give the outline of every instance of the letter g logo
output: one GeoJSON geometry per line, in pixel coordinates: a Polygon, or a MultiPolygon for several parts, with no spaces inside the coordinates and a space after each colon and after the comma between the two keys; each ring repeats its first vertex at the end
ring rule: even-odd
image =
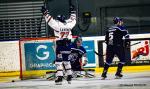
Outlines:
{"type": "MultiPolygon", "coordinates": [[[[48,59],[49,56],[49,52],[47,51],[42,53],[46,56],[41,57],[36,54],[36,57],[40,60],[44,60],[48,59]]],[[[47,46],[43,45],[39,45],[36,49],[37,54],[38,53],[40,49],[47,49],[47,46]]]]}

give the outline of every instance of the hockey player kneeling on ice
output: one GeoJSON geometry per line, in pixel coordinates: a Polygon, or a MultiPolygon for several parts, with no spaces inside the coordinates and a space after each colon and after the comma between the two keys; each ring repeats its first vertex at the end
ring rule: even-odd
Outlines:
{"type": "Polygon", "coordinates": [[[126,62],[125,53],[125,48],[129,48],[130,46],[129,36],[128,32],[123,25],[123,20],[121,18],[117,17],[116,16],[113,20],[115,25],[110,27],[106,32],[105,41],[107,45],[106,54],[106,61],[104,65],[104,69],[102,75],[101,74],[102,79],[105,79],[107,76],[106,77],[108,69],[112,62],[115,55],[119,58],[120,62],[118,64],[118,68],[116,74],[115,73],[116,78],[120,78],[124,76],[121,74],[123,66],[126,62]]]}
{"type": "Polygon", "coordinates": [[[70,83],[72,76],[71,77],[72,73],[70,61],[68,61],[68,56],[71,52],[71,50],[68,45],[70,44],[70,39],[72,38],[72,34],[71,31],[76,24],[76,12],[73,5],[71,5],[70,8],[69,12],[70,14],[70,18],[66,19],[64,15],[58,15],[56,19],[53,18],[49,13],[47,9],[46,9],[43,5],[41,10],[42,12],[45,17],[45,19],[49,26],[54,30],[54,34],[56,38],[56,58],[55,63],[57,71],[56,74],[56,78],[55,83],[58,84],[62,84],[63,74],[63,64],[66,70],[67,75],[67,79],[68,83],[70,83]]]}
{"type": "Polygon", "coordinates": [[[71,46],[71,54],[69,56],[69,60],[70,60],[73,72],[73,77],[80,77],[80,75],[81,77],[80,72],[83,71],[83,66],[85,66],[86,65],[88,61],[86,55],[86,51],[84,47],[82,45],[82,41],[81,37],[77,37],[74,41],[71,46]]]}

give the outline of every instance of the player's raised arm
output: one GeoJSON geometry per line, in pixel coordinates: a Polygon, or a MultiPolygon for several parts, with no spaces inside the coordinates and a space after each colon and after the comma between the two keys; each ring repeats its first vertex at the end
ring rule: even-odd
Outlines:
{"type": "Polygon", "coordinates": [[[43,6],[42,5],[41,11],[43,14],[45,18],[45,20],[48,24],[48,25],[54,29],[55,29],[56,26],[57,28],[57,23],[55,19],[52,19],[54,18],[50,15],[48,10],[43,6]]]}
{"type": "Polygon", "coordinates": [[[76,25],[76,11],[74,6],[72,4],[69,9],[69,13],[70,15],[69,19],[66,20],[66,23],[70,25],[71,29],[72,28],[76,25]]]}
{"type": "Polygon", "coordinates": [[[50,16],[48,10],[43,6],[42,5],[41,11],[43,14],[47,23],[48,22],[51,20],[52,16],[50,16]]]}

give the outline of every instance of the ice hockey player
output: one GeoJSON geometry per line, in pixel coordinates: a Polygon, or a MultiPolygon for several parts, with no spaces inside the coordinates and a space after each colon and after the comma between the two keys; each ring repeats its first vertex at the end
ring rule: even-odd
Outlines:
{"type": "Polygon", "coordinates": [[[128,32],[123,25],[123,21],[122,19],[118,17],[114,17],[113,21],[115,25],[110,27],[106,32],[105,39],[106,45],[107,43],[106,54],[106,58],[102,75],[101,74],[102,79],[105,79],[107,77],[107,73],[108,69],[110,66],[112,62],[115,55],[119,58],[120,62],[119,61],[118,66],[116,74],[115,73],[116,78],[120,78],[123,77],[122,72],[121,74],[122,70],[122,69],[125,63],[126,63],[125,53],[125,49],[127,46],[128,48],[130,43],[129,39],[129,35],[128,32]]]}
{"type": "Polygon", "coordinates": [[[72,69],[74,73],[72,73],[76,75],[76,77],[77,77],[76,73],[79,72],[83,71],[83,66],[85,66],[87,64],[88,60],[87,61],[86,51],[84,47],[82,45],[82,38],[80,37],[79,37],[75,38],[75,39],[71,46],[71,54],[69,55],[69,59],[71,63],[72,69]]]}
{"type": "Polygon", "coordinates": [[[68,59],[68,55],[69,55],[71,51],[72,50],[68,48],[68,46],[70,43],[70,39],[72,38],[72,34],[71,31],[76,24],[76,13],[75,9],[73,5],[71,5],[70,8],[69,12],[70,14],[70,18],[66,19],[67,18],[63,15],[59,15],[58,14],[57,19],[54,19],[49,13],[47,9],[46,9],[43,5],[41,10],[42,12],[45,17],[45,19],[49,26],[54,30],[54,34],[56,38],[56,58],[55,62],[57,73],[56,71],[56,76],[55,83],[58,84],[62,84],[63,76],[63,65],[64,65],[67,75],[67,80],[69,84],[71,82],[72,74],[71,65],[69,60],[68,59]]]}

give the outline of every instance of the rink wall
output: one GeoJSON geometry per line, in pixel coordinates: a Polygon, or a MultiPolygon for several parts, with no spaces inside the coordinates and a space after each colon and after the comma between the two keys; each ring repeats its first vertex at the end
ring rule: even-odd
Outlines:
{"type": "MultiPolygon", "coordinates": [[[[3,73],[10,72],[8,73],[13,72],[19,72],[20,70],[20,60],[19,45],[19,41],[17,40],[13,41],[1,41],[0,44],[0,72],[1,74],[3,73]]],[[[98,59],[98,56],[94,54],[93,49],[98,49],[97,42],[99,40],[103,40],[103,37],[83,37],[84,42],[83,44],[87,51],[88,52],[89,62],[86,67],[90,68],[89,67],[95,68],[97,64],[95,64],[99,61],[95,59],[98,59]]],[[[0,76],[4,76],[6,75],[0,75],[0,76]]]]}
{"type": "Polygon", "coordinates": [[[20,67],[19,54],[19,41],[3,41],[1,42],[0,43],[0,72],[16,71],[17,71],[21,70],[20,69],[19,65],[20,67]]]}
{"type": "MultiPolygon", "coordinates": [[[[3,76],[19,76],[20,68],[20,62],[19,45],[19,41],[17,40],[15,41],[1,41],[0,44],[0,77],[3,76]]],[[[99,59],[98,55],[94,54],[94,49],[97,53],[99,48],[98,42],[100,41],[104,41],[104,36],[95,36],[91,37],[83,37],[83,45],[86,49],[87,51],[89,63],[84,67],[87,68],[92,68],[96,70],[97,72],[101,72],[102,70],[102,68],[99,68],[99,66],[100,62],[99,64],[100,59],[99,59]]],[[[132,70],[129,72],[141,71],[139,70],[144,71],[150,71],[150,64],[148,65],[134,67],[132,66],[128,67],[127,65],[124,69],[124,71],[129,70],[127,71],[132,70]]],[[[136,35],[131,35],[132,40],[133,39],[136,38],[140,39],[141,38],[150,38],[150,34],[140,35],[142,34],[138,34],[136,35]]],[[[113,72],[115,69],[116,71],[116,67],[113,67],[109,70],[113,72]]]]}
{"type": "MultiPolygon", "coordinates": [[[[17,40],[13,41],[0,41],[0,77],[15,76],[19,76],[20,74],[20,60],[19,45],[19,41],[17,40]]],[[[94,43],[98,42],[96,41],[102,38],[100,37],[83,37],[84,43],[85,44],[83,44],[88,52],[89,62],[87,66],[85,67],[87,68],[92,67],[90,68],[95,68],[97,64],[96,64],[98,60],[95,59],[98,59],[97,55],[94,54],[93,49],[98,49],[98,46],[94,43]],[[92,39],[94,38],[95,40],[92,39]]],[[[40,72],[38,69],[38,71],[34,72],[36,71],[31,72],[36,74],[38,73],[42,73],[44,72],[40,72]]],[[[0,80],[1,82],[1,78],[0,80]]]]}

